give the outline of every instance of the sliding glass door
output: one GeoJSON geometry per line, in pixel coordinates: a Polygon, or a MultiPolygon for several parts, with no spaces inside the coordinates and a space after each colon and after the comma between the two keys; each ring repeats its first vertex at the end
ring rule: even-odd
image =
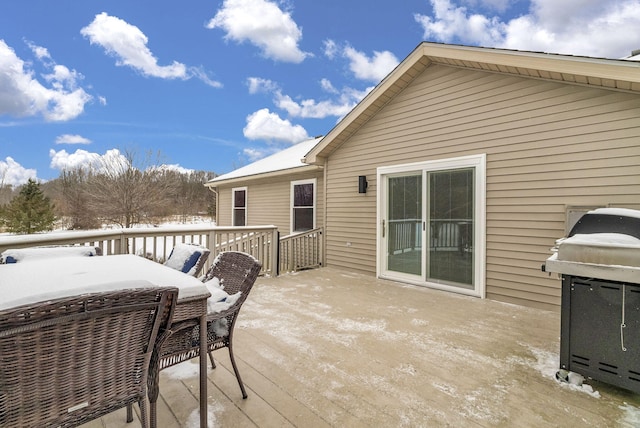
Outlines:
{"type": "Polygon", "coordinates": [[[428,184],[428,243],[427,281],[448,284],[454,286],[473,289],[473,266],[474,194],[473,188],[474,172],[472,168],[463,168],[454,170],[431,172],[426,173],[428,184]]]}
{"type": "Polygon", "coordinates": [[[481,295],[484,291],[484,155],[449,160],[379,168],[378,173],[380,195],[379,216],[380,220],[379,249],[379,271],[381,276],[391,279],[398,279],[468,294],[481,295]]]}
{"type": "Polygon", "coordinates": [[[388,212],[387,229],[388,233],[387,248],[387,259],[388,269],[393,271],[416,275],[421,275],[422,268],[422,173],[403,176],[388,177],[388,212]]]}

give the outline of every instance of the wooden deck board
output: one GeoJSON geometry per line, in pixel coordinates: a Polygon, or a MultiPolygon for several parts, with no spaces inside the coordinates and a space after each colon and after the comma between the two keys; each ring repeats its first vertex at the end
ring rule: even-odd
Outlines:
{"type": "MultiPolygon", "coordinates": [[[[640,396],[605,384],[588,382],[600,397],[555,381],[554,375],[559,358],[560,315],[555,313],[394,283],[336,269],[324,268],[271,278],[259,278],[241,313],[235,332],[235,354],[249,397],[243,401],[225,349],[215,352],[218,368],[208,370],[210,427],[368,427],[372,426],[559,427],[631,427],[638,423],[640,415],[640,396]]],[[[196,427],[198,422],[198,386],[196,369],[186,379],[179,374],[198,366],[194,360],[163,371],[161,375],[159,417],[160,427],[196,427]]],[[[140,423],[125,424],[123,411],[114,413],[87,427],[137,427],[140,423]]]]}

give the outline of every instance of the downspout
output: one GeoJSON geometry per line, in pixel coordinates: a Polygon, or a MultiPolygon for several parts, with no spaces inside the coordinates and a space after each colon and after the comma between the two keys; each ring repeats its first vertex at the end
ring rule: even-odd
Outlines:
{"type": "Polygon", "coordinates": [[[324,194],[323,221],[323,231],[322,250],[323,258],[322,256],[323,263],[323,267],[326,267],[327,263],[327,217],[328,219],[327,211],[328,199],[327,194],[327,190],[328,186],[327,183],[328,159],[325,157],[323,160],[323,190],[324,194]]]}

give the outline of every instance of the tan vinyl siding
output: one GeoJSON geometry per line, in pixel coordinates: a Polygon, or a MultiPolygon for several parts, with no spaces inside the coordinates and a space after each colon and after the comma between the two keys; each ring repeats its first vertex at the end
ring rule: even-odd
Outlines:
{"type": "Polygon", "coordinates": [[[290,202],[291,182],[301,180],[317,178],[316,189],[317,194],[316,211],[316,227],[323,227],[322,216],[324,209],[323,180],[323,172],[315,172],[311,174],[293,174],[276,178],[249,180],[240,184],[236,183],[232,186],[220,186],[218,190],[219,194],[219,210],[218,221],[220,226],[231,226],[231,189],[238,187],[247,187],[247,226],[268,225],[276,225],[282,237],[288,235],[290,231],[290,221],[291,207],[290,202]]]}
{"type": "Polygon", "coordinates": [[[489,298],[548,309],[557,309],[560,302],[560,284],[555,275],[551,277],[540,270],[555,240],[565,233],[566,206],[612,206],[637,208],[640,201],[640,95],[589,87],[434,65],[428,68],[329,156],[327,167],[327,264],[375,274],[376,264],[376,167],[487,153],[486,234],[486,293],[489,298]],[[357,175],[367,175],[370,184],[365,196],[357,194],[357,175]]]}
{"type": "Polygon", "coordinates": [[[218,226],[232,226],[232,217],[231,212],[232,208],[232,187],[221,187],[217,189],[218,194],[217,197],[217,207],[216,214],[217,212],[216,220],[218,226]]]}

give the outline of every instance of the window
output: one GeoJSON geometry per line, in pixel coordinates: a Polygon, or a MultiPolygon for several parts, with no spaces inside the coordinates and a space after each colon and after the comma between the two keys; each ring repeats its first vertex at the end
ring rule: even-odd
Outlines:
{"type": "Polygon", "coordinates": [[[291,194],[291,204],[292,208],[291,221],[291,232],[298,232],[310,230],[315,228],[315,214],[316,194],[315,190],[316,184],[316,179],[310,180],[292,181],[291,194]]]}
{"type": "Polygon", "coordinates": [[[237,188],[232,189],[232,226],[246,226],[247,218],[247,187],[237,188]]]}

